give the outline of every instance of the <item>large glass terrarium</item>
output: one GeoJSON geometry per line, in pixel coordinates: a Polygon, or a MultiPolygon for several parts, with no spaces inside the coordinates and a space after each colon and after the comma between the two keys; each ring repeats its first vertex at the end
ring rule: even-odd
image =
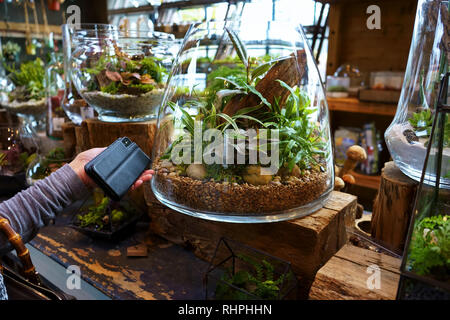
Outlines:
{"type": "MultiPolygon", "coordinates": [[[[434,0],[419,0],[414,30],[403,87],[396,114],[394,120],[386,132],[385,137],[388,148],[393,159],[402,172],[417,181],[420,180],[436,108],[440,77],[449,70],[449,29],[450,25],[448,1],[434,0]]],[[[444,137],[444,149],[443,154],[444,170],[450,170],[450,131],[447,130],[444,137]]],[[[450,178],[442,175],[441,179],[446,188],[450,188],[450,178]]],[[[447,128],[450,127],[450,118],[445,119],[447,128]]]]}
{"type": "Polygon", "coordinates": [[[306,215],[322,207],[333,187],[333,168],[327,106],[324,91],[318,70],[300,26],[275,21],[261,22],[254,23],[208,22],[192,26],[185,38],[170,75],[158,119],[158,131],[153,149],[153,168],[157,171],[151,183],[154,194],[164,204],[183,213],[212,220],[243,223],[280,221],[306,215]],[[197,60],[207,57],[211,60],[229,60],[226,65],[213,63],[211,68],[198,68],[197,60]]]}
{"type": "Polygon", "coordinates": [[[437,106],[428,144],[424,168],[418,190],[412,219],[410,227],[402,265],[402,271],[398,294],[398,299],[432,299],[450,299],[450,192],[440,177],[450,178],[449,160],[445,158],[444,151],[445,136],[448,129],[447,125],[450,109],[447,99],[449,72],[442,82],[441,97],[437,106]]]}

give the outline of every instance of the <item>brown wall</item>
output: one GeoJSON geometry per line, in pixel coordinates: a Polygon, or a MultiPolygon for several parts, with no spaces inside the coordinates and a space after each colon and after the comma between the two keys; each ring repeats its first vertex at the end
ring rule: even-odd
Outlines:
{"type": "Polygon", "coordinates": [[[356,1],[338,1],[330,6],[329,25],[330,29],[327,70],[327,74],[333,74],[340,64],[349,63],[357,65],[361,71],[367,73],[371,71],[404,71],[406,67],[416,12],[417,0],[360,0],[356,1]],[[369,30],[365,24],[369,16],[366,12],[368,5],[378,5],[381,10],[381,30],[369,30]]]}

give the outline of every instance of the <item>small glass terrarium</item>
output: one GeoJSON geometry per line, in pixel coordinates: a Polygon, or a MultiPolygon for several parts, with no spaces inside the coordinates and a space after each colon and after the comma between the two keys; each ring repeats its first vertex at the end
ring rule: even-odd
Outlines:
{"type": "MultiPolygon", "coordinates": [[[[385,133],[385,139],[391,155],[396,165],[403,173],[416,180],[420,180],[427,149],[430,139],[431,128],[435,115],[440,79],[449,69],[449,47],[450,41],[448,37],[450,24],[449,17],[449,2],[438,0],[419,0],[418,5],[415,24],[406,72],[395,118],[385,133]]],[[[443,170],[450,170],[450,130],[447,129],[444,137],[443,170]]],[[[450,185],[450,179],[443,174],[440,179],[449,189],[450,185]]],[[[447,128],[450,128],[450,117],[445,118],[447,128]]]]}
{"type": "Polygon", "coordinates": [[[297,295],[297,279],[291,268],[290,263],[230,239],[221,238],[218,244],[204,279],[205,283],[205,296],[206,300],[282,300],[295,299],[297,295]]]}
{"type": "Polygon", "coordinates": [[[403,258],[401,278],[398,293],[398,299],[415,300],[423,300],[450,299],[450,191],[441,177],[450,178],[449,160],[444,155],[445,150],[444,146],[450,107],[447,103],[448,80],[449,72],[442,81],[440,98],[435,110],[435,115],[432,126],[421,181],[419,185],[403,258]]]}
{"type": "Polygon", "coordinates": [[[91,197],[87,198],[74,215],[71,223],[71,227],[94,238],[101,238],[109,240],[117,239],[131,231],[143,214],[143,212],[127,197],[118,202],[112,200],[104,195],[101,189],[95,188],[91,197]]]}
{"type": "Polygon", "coordinates": [[[34,159],[29,165],[26,171],[27,184],[32,185],[38,180],[43,179],[63,166],[68,163],[73,159],[67,156],[63,147],[57,147],[45,153],[42,153],[36,156],[34,159]]]}
{"type": "Polygon", "coordinates": [[[159,113],[158,131],[153,148],[153,168],[157,171],[151,183],[154,194],[163,204],[183,213],[211,220],[246,223],[279,221],[307,215],[322,207],[333,188],[334,174],[326,98],[317,67],[310,51],[301,26],[272,21],[258,23],[208,22],[193,26],[187,34],[169,78],[168,85],[159,113]],[[208,56],[213,60],[228,60],[234,63],[200,71],[196,58],[208,56]]]}
{"type": "Polygon", "coordinates": [[[37,145],[35,140],[27,135],[20,126],[0,125],[0,195],[11,195],[27,187],[25,176],[25,172],[29,164],[34,160],[37,155],[36,153],[37,145]]]}
{"type": "Polygon", "coordinates": [[[70,65],[71,70],[70,77],[77,90],[84,100],[97,111],[99,120],[111,122],[126,122],[150,120],[157,117],[157,111],[161,103],[169,70],[172,64],[176,47],[175,38],[171,34],[112,30],[108,31],[96,32],[81,29],[75,30],[73,36],[77,44],[71,56],[70,65]]]}
{"type": "Polygon", "coordinates": [[[39,57],[33,61],[25,62],[21,64],[19,68],[8,68],[9,73],[8,77],[12,83],[7,86],[14,86],[14,89],[9,91],[8,97],[8,101],[2,101],[2,106],[10,112],[19,116],[23,120],[23,124],[30,131],[40,131],[45,130],[45,121],[46,107],[44,83],[45,72],[44,63],[39,57]]]}

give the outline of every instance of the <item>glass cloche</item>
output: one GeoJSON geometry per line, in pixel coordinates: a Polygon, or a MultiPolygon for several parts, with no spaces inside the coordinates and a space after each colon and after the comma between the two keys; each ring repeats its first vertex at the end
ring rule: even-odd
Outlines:
{"type": "MultiPolygon", "coordinates": [[[[385,139],[391,155],[395,163],[403,173],[419,182],[421,176],[435,112],[439,90],[439,82],[441,78],[449,69],[450,48],[449,31],[450,23],[449,18],[449,1],[433,0],[419,0],[418,5],[414,30],[404,82],[395,117],[385,134],[385,139]]],[[[444,171],[450,171],[450,119],[447,115],[443,155],[444,171]]],[[[442,175],[441,180],[445,188],[450,188],[450,178],[442,175]]]]}
{"type": "Polygon", "coordinates": [[[212,220],[243,223],[279,221],[304,216],[322,207],[333,188],[334,176],[328,113],[324,90],[318,70],[301,27],[280,22],[235,23],[231,22],[209,22],[193,25],[188,32],[172,69],[158,117],[158,131],[153,148],[153,167],[156,172],[151,184],[155,195],[164,205],[186,214],[212,220]],[[209,57],[213,60],[228,60],[227,65],[214,64],[205,74],[198,71],[197,58],[209,57]]]}
{"type": "Polygon", "coordinates": [[[71,55],[70,66],[70,74],[72,82],[81,96],[98,114],[98,118],[103,121],[114,122],[130,122],[150,120],[157,117],[157,112],[162,100],[167,76],[177,50],[177,43],[173,35],[158,32],[122,31],[115,30],[96,32],[81,29],[75,30],[72,36],[76,42],[75,48],[71,55]]]}

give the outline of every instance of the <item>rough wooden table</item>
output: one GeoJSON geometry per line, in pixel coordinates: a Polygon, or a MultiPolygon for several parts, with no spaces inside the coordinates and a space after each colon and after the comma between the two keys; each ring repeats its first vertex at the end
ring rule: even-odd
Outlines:
{"type": "Polygon", "coordinates": [[[190,252],[159,237],[147,237],[148,223],[142,223],[138,225],[135,234],[118,242],[111,242],[94,240],[65,225],[70,221],[71,214],[66,213],[56,219],[56,224],[42,228],[31,244],[36,248],[65,267],[72,265],[79,266],[82,278],[108,296],[114,299],[204,299],[203,276],[209,264],[197,258],[190,252]],[[127,247],[143,242],[148,245],[148,257],[130,258],[126,256],[127,247]]]}
{"type": "Polygon", "coordinates": [[[354,224],[356,208],[356,197],[345,193],[333,192],[323,208],[308,216],[294,220],[272,223],[238,224],[209,221],[178,213],[160,204],[154,197],[150,189],[146,187],[145,194],[151,220],[150,228],[151,232],[161,236],[176,244],[190,248],[199,257],[207,260],[212,256],[217,244],[221,237],[226,237],[263,251],[291,263],[293,270],[300,279],[300,297],[307,298],[307,293],[317,271],[323,265],[347,242],[346,226],[354,224]]]}
{"type": "Polygon", "coordinates": [[[314,282],[311,287],[309,298],[313,300],[395,300],[400,276],[400,268],[401,260],[397,258],[347,244],[340,250],[318,271],[314,282]],[[379,276],[378,280],[375,278],[379,276]]]}

